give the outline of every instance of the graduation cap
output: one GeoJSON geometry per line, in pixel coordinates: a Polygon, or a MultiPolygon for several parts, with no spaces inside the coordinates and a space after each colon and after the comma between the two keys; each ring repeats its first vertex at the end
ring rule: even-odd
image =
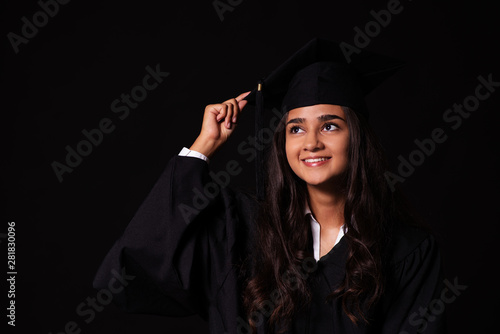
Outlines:
{"type": "MultiPolygon", "coordinates": [[[[383,81],[402,67],[403,63],[386,56],[358,49],[354,52],[342,45],[325,39],[315,38],[296,52],[264,79],[259,80],[257,87],[245,98],[251,104],[256,105],[255,128],[256,135],[263,128],[264,108],[279,108],[283,114],[296,108],[320,104],[333,104],[352,108],[359,115],[368,119],[368,112],[363,98],[383,81]]],[[[256,158],[257,194],[258,199],[262,200],[264,196],[263,177],[263,165],[262,152],[258,150],[256,158]]]]}

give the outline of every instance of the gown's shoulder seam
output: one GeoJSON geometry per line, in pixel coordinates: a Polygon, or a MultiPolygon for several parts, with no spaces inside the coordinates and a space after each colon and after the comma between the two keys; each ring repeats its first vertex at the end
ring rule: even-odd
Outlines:
{"type": "MultiPolygon", "coordinates": [[[[432,246],[435,242],[434,235],[427,233],[421,235],[421,240],[418,240],[414,243],[413,240],[405,240],[410,243],[408,246],[408,250],[404,254],[404,255],[400,257],[394,258],[392,262],[394,267],[398,267],[401,265],[411,257],[415,255],[418,252],[426,253],[432,246]]],[[[398,252],[398,248],[394,251],[398,252]]]]}

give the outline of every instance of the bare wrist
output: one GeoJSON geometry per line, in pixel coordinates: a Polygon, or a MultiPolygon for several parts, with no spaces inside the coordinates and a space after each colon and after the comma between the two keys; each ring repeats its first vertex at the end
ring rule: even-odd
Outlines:
{"type": "Polygon", "coordinates": [[[195,151],[196,151],[204,155],[209,158],[212,158],[213,154],[217,151],[218,147],[219,146],[215,140],[206,139],[199,136],[191,146],[189,149],[195,151]]]}

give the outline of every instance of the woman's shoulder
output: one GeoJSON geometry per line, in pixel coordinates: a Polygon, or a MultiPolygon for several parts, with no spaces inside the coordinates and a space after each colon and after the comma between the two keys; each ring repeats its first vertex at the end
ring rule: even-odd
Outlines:
{"type": "Polygon", "coordinates": [[[438,247],[436,239],[431,230],[426,227],[413,225],[402,222],[398,222],[393,225],[390,238],[388,250],[390,253],[390,261],[392,265],[398,265],[407,260],[424,260],[425,257],[430,256],[436,251],[438,247]]]}

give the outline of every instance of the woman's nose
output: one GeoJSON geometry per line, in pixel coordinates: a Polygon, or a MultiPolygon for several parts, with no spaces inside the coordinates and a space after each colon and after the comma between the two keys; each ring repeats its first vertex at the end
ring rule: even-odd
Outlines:
{"type": "Polygon", "coordinates": [[[304,138],[304,150],[312,151],[316,151],[323,148],[323,144],[320,137],[318,133],[314,132],[308,132],[304,138]]]}

